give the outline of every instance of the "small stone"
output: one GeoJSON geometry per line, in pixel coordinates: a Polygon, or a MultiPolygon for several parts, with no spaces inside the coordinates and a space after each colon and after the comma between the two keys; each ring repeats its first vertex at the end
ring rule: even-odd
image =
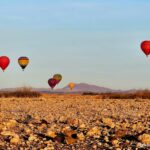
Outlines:
{"type": "Polygon", "coordinates": [[[128,129],[126,128],[129,127],[129,124],[127,123],[122,123],[121,128],[124,130],[128,129]]]}
{"type": "Polygon", "coordinates": [[[13,137],[10,141],[11,144],[15,144],[16,145],[20,143],[20,139],[18,135],[17,135],[13,137]]]}
{"type": "Polygon", "coordinates": [[[116,127],[115,126],[114,121],[113,123],[112,119],[108,118],[104,118],[102,119],[103,123],[112,128],[116,127]]]}
{"type": "Polygon", "coordinates": [[[92,137],[96,135],[100,136],[100,129],[98,127],[94,127],[87,132],[87,136],[88,136],[92,137]]]}
{"type": "Polygon", "coordinates": [[[31,134],[32,132],[32,130],[30,128],[26,127],[25,127],[24,131],[26,132],[24,133],[31,134]]]}
{"type": "Polygon", "coordinates": [[[79,127],[79,129],[84,130],[86,127],[86,125],[82,123],[79,127]]]}
{"type": "Polygon", "coordinates": [[[28,140],[31,141],[35,141],[37,138],[35,135],[31,134],[28,140]]]}
{"type": "Polygon", "coordinates": [[[140,135],[138,138],[138,140],[145,144],[150,144],[150,134],[142,134],[144,135],[140,135]]]}
{"type": "Polygon", "coordinates": [[[85,137],[83,133],[78,133],[77,136],[80,141],[84,141],[85,139],[85,137]]]}
{"type": "Polygon", "coordinates": [[[62,116],[59,118],[59,122],[62,123],[66,123],[67,120],[65,116],[62,116]]]}
{"type": "Polygon", "coordinates": [[[105,135],[104,140],[107,142],[109,142],[109,138],[106,136],[105,135]]]}
{"type": "Polygon", "coordinates": [[[68,119],[67,123],[71,126],[78,127],[79,123],[79,120],[77,119],[68,119]]]}
{"type": "Polygon", "coordinates": [[[12,128],[16,127],[17,123],[17,121],[15,120],[10,120],[10,121],[6,123],[7,128],[12,128]]]}
{"type": "Polygon", "coordinates": [[[64,129],[63,127],[61,131],[64,133],[71,130],[71,127],[69,126],[65,126],[64,129]]]}
{"type": "Polygon", "coordinates": [[[119,144],[119,141],[116,139],[112,141],[112,144],[116,146],[119,144]]]}
{"type": "Polygon", "coordinates": [[[8,131],[5,131],[1,132],[1,135],[6,136],[13,136],[17,135],[13,132],[8,131]]]}
{"type": "Polygon", "coordinates": [[[128,144],[131,142],[128,140],[124,141],[128,144]]]}
{"type": "Polygon", "coordinates": [[[93,144],[92,148],[95,149],[97,149],[97,145],[95,144],[93,144]]]}
{"type": "Polygon", "coordinates": [[[33,129],[34,127],[34,125],[32,123],[28,123],[28,126],[33,129]]]}
{"type": "Polygon", "coordinates": [[[35,119],[36,123],[40,123],[40,118],[37,114],[35,117],[34,115],[34,121],[35,119]]]}
{"type": "Polygon", "coordinates": [[[98,142],[98,145],[99,147],[103,145],[102,144],[101,142],[98,142]]]}
{"type": "Polygon", "coordinates": [[[41,124],[38,128],[38,130],[42,132],[43,131],[47,129],[47,125],[43,123],[44,124],[41,124]]]}
{"type": "Polygon", "coordinates": [[[132,127],[133,130],[135,131],[137,127],[137,125],[135,124],[133,124],[132,127]]]}
{"type": "Polygon", "coordinates": [[[55,138],[57,136],[56,133],[48,129],[47,133],[47,137],[48,136],[52,138],[55,138]]]}
{"type": "Polygon", "coordinates": [[[115,137],[117,138],[121,138],[127,134],[129,132],[125,130],[118,130],[117,132],[116,130],[115,137]]]}
{"type": "Polygon", "coordinates": [[[66,137],[65,140],[67,144],[72,144],[76,143],[77,140],[71,137],[66,137]]]}

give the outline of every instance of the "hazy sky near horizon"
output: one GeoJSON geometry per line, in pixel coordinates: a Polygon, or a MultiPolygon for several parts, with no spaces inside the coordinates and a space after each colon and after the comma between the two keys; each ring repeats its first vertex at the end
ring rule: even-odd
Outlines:
{"type": "Polygon", "coordinates": [[[56,73],[60,73],[63,75],[63,79],[57,88],[61,88],[70,82],[70,81],[79,83],[84,82],[101,86],[117,89],[146,88],[150,88],[150,58],[147,59],[140,49],[140,44],[142,40],[150,40],[150,0],[66,0],[27,0],[23,1],[19,0],[5,0],[0,2],[0,55],[4,55],[9,56],[11,60],[11,64],[5,72],[0,71],[0,88],[18,87],[22,86],[43,87],[49,87],[46,81],[56,73]],[[26,70],[23,73],[16,60],[21,56],[28,56],[30,59],[30,63],[26,70]]]}

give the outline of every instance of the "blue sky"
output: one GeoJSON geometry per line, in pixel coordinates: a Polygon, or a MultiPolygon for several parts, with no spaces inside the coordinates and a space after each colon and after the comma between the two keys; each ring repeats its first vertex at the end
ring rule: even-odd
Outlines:
{"type": "Polygon", "coordinates": [[[80,83],[83,82],[109,87],[115,89],[148,88],[150,88],[149,80],[150,74],[150,59],[147,59],[141,51],[140,46],[141,41],[150,39],[150,0],[76,0],[28,0],[24,1],[18,0],[6,0],[4,1],[0,1],[0,55],[5,55],[9,56],[11,60],[11,64],[5,72],[0,71],[0,88],[25,86],[40,87],[48,87],[47,81],[54,73],[61,73],[63,76],[63,80],[57,88],[63,87],[71,81],[80,83]],[[31,60],[29,65],[25,72],[22,72],[17,63],[17,59],[21,56],[28,56],[31,60]]]}

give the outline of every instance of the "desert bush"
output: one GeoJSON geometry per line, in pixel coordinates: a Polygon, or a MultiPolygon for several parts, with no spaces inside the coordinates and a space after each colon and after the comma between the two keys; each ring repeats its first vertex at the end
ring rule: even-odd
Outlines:
{"type": "Polygon", "coordinates": [[[41,93],[34,91],[32,91],[32,88],[24,87],[20,88],[19,88],[14,91],[9,92],[11,91],[7,92],[9,91],[1,91],[0,93],[0,97],[8,98],[9,97],[32,97],[30,98],[36,97],[40,97],[41,95],[41,93]]]}
{"type": "Polygon", "coordinates": [[[150,90],[138,90],[140,91],[133,92],[129,93],[131,92],[126,93],[124,92],[110,93],[98,93],[100,94],[96,93],[88,92],[89,93],[84,93],[81,95],[99,95],[99,98],[104,99],[138,99],[136,98],[145,99],[150,99],[150,90]]]}
{"type": "Polygon", "coordinates": [[[99,93],[91,92],[83,92],[82,95],[99,95],[99,93]]]}

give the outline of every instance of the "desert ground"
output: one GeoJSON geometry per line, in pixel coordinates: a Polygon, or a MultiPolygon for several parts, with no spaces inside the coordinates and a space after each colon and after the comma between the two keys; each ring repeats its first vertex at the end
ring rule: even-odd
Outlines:
{"type": "Polygon", "coordinates": [[[104,149],[123,150],[127,150],[150,149],[150,99],[103,99],[98,95],[61,94],[53,94],[51,95],[44,95],[38,98],[0,98],[0,111],[1,115],[0,126],[0,149],[3,150],[65,150],[100,150],[104,149]]]}

